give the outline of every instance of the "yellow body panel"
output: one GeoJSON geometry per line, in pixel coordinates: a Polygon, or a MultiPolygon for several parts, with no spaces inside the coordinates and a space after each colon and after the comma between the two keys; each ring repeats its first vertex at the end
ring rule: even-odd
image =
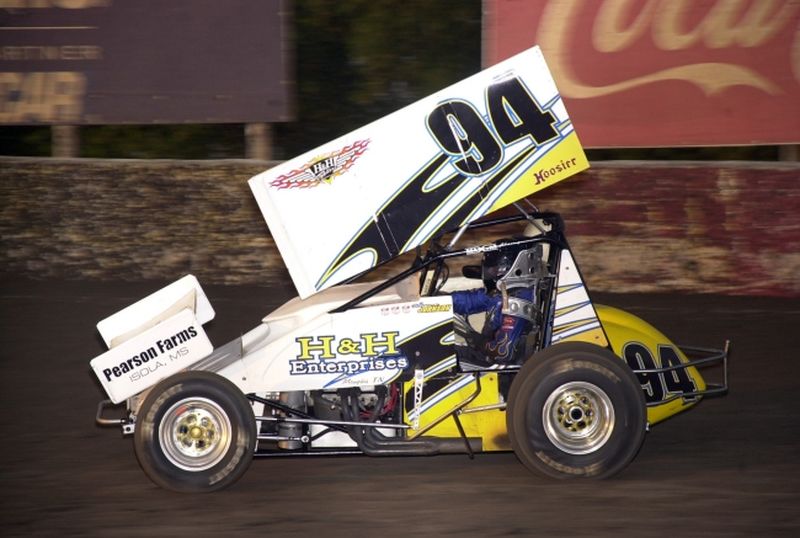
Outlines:
{"type": "MultiPolygon", "coordinates": [[[[468,410],[474,408],[502,403],[502,399],[498,387],[498,374],[488,373],[481,376],[481,393],[465,408],[467,411],[459,416],[467,437],[481,437],[484,451],[511,450],[507,434],[505,410],[489,410],[471,413],[468,410]]],[[[470,397],[475,392],[476,386],[474,381],[444,398],[421,414],[419,424],[420,431],[450,411],[470,397]]],[[[424,434],[437,437],[460,437],[454,418],[449,417],[424,434]]],[[[414,387],[413,380],[404,385],[405,397],[413,399],[414,387]]],[[[407,413],[404,417],[406,424],[413,423],[407,413]]],[[[429,400],[436,398],[440,391],[430,396],[429,400]]],[[[416,431],[412,429],[408,435],[413,435],[416,431]]]]}
{"type": "MultiPolygon", "coordinates": [[[[643,345],[649,350],[656,362],[656,366],[662,366],[658,348],[666,346],[673,348],[682,362],[689,361],[681,350],[662,333],[645,321],[629,313],[619,309],[602,305],[596,305],[596,310],[610,341],[614,353],[622,357],[625,346],[630,343],[635,342],[643,345]]],[[[658,405],[652,405],[648,407],[647,412],[648,422],[653,425],[667,418],[696,404],[699,398],[689,401],[679,398],[669,402],[658,405]]],[[[702,377],[695,367],[688,367],[686,372],[695,386],[696,390],[701,391],[706,389],[706,385],[702,377]]]]}
{"type": "Polygon", "coordinates": [[[583,151],[576,133],[572,132],[538,161],[535,166],[524,172],[503,194],[495,203],[489,211],[490,213],[554,184],[573,175],[578,172],[589,168],[589,163],[583,151]]]}
{"type": "MultiPolygon", "coordinates": [[[[601,328],[596,328],[565,338],[562,342],[583,342],[597,345],[605,348],[608,344],[605,334],[601,328]]],[[[569,329],[569,326],[565,327],[569,329]]]]}

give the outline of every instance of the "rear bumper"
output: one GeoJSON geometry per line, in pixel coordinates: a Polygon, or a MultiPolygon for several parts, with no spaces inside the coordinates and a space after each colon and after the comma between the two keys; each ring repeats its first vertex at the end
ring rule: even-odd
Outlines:
{"type": "Polygon", "coordinates": [[[678,346],[689,361],[677,365],[647,369],[633,369],[634,374],[662,374],[681,369],[686,369],[692,367],[700,369],[722,364],[722,382],[707,382],[704,390],[673,394],[669,398],[646,404],[650,406],[658,406],[680,398],[687,400],[692,400],[702,397],[722,396],[728,392],[728,360],[731,342],[727,340],[723,349],[717,349],[688,346],[678,346]]]}

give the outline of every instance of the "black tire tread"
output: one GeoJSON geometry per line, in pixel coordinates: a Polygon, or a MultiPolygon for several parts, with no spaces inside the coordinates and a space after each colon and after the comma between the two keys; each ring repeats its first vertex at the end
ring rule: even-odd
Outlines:
{"type": "MultiPolygon", "coordinates": [[[[508,433],[513,451],[524,465],[535,474],[560,479],[579,477],[590,478],[607,478],[623,470],[637,454],[643,442],[646,430],[646,407],[643,392],[637,378],[626,364],[610,351],[593,344],[578,342],[568,342],[551,346],[537,353],[523,365],[513,382],[508,396],[507,419],[508,433]],[[557,370],[559,363],[572,358],[582,364],[587,362],[608,370],[618,377],[631,409],[631,424],[628,429],[632,436],[613,460],[606,465],[595,465],[586,468],[576,467],[556,461],[549,463],[537,454],[545,454],[541,447],[536,447],[528,437],[526,419],[528,404],[537,386],[549,379],[557,370]]],[[[574,455],[571,459],[581,459],[574,455]]],[[[565,461],[570,459],[566,454],[565,461]]]]}
{"type": "Polygon", "coordinates": [[[140,407],[134,434],[134,450],[141,467],[149,478],[162,488],[179,492],[211,492],[230,486],[242,476],[252,462],[256,440],[256,423],[251,405],[238,388],[228,380],[214,373],[199,371],[188,371],[176,374],[161,381],[151,390],[140,407]],[[205,471],[191,472],[174,467],[164,457],[157,440],[158,425],[150,422],[150,416],[161,420],[167,407],[174,401],[192,395],[201,395],[215,400],[229,413],[234,441],[228,453],[216,466],[205,471]],[[238,459],[231,465],[232,458],[238,459]]]}

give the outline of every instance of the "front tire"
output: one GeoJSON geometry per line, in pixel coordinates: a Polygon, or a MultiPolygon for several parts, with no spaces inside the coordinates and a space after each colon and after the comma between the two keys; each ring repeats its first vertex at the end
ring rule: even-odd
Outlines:
{"type": "Polygon", "coordinates": [[[592,344],[572,342],[555,345],[540,352],[527,361],[514,380],[509,395],[507,423],[512,448],[523,464],[535,473],[557,478],[605,478],[613,475],[625,468],[636,455],[643,441],[646,429],[646,406],[642,389],[636,377],[626,364],[608,350],[592,344]]]}
{"type": "Polygon", "coordinates": [[[164,380],[154,387],[141,406],[137,419],[134,440],[135,452],[141,466],[150,479],[163,488],[180,492],[203,492],[219,490],[232,484],[242,476],[252,461],[256,439],[256,424],[251,406],[239,389],[228,380],[211,372],[181,372],[164,380]]]}

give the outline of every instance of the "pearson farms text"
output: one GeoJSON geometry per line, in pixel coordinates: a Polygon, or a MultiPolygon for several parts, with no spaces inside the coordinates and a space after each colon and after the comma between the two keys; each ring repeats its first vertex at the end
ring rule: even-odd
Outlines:
{"type": "Polygon", "coordinates": [[[160,367],[166,365],[156,360],[172,350],[176,350],[168,355],[169,360],[176,360],[187,352],[182,349],[177,349],[179,345],[187,342],[198,335],[195,326],[190,326],[167,339],[159,339],[151,346],[137,354],[121,362],[116,366],[102,369],[107,382],[130,373],[130,381],[135,381],[160,367]],[[139,369],[144,365],[145,369],[139,369]]]}

